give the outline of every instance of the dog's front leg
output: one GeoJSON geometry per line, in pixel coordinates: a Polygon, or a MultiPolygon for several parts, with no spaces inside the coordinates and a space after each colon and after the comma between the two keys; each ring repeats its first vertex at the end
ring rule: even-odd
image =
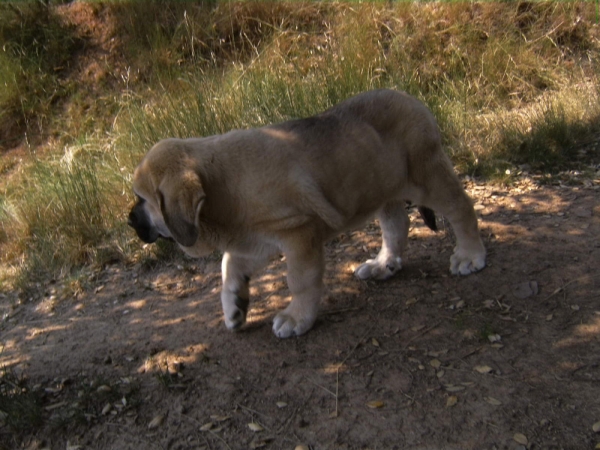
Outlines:
{"type": "Polygon", "coordinates": [[[324,269],[322,241],[313,236],[299,236],[285,246],[284,251],[286,256],[288,272],[287,276],[288,286],[293,297],[287,308],[275,317],[273,325],[273,330],[276,336],[280,338],[302,335],[310,329],[316,320],[323,289],[323,275],[324,269]]]}
{"type": "Polygon", "coordinates": [[[228,329],[233,330],[239,329],[245,322],[249,304],[249,283],[251,275],[257,270],[264,265],[266,261],[261,258],[251,258],[240,256],[227,252],[223,254],[222,265],[222,273],[223,285],[221,293],[221,299],[225,323],[228,329]]]}

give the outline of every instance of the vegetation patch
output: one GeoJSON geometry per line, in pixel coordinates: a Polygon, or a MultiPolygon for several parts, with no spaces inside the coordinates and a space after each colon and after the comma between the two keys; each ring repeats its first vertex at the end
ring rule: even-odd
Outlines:
{"type": "MultiPolygon", "coordinates": [[[[584,168],[598,156],[594,143],[600,127],[598,64],[600,41],[594,4],[581,2],[383,3],[207,2],[201,4],[152,2],[46,4],[34,2],[0,5],[0,127],[2,155],[0,159],[0,247],[4,255],[0,289],[27,288],[33,281],[68,276],[74,268],[147,257],[126,225],[132,171],[142,155],[160,138],[202,136],[315,114],[358,92],[379,87],[400,88],[420,98],[432,109],[442,129],[447,150],[460,173],[510,182],[510,174],[527,169],[541,175],[584,168]]],[[[161,255],[173,253],[160,247],[161,255]]]]}
{"type": "Polygon", "coordinates": [[[64,22],[54,8],[39,2],[22,2],[0,4],[0,42],[2,46],[0,53],[0,137],[0,151],[16,145],[23,139],[28,140],[31,145],[38,145],[44,137],[44,130],[56,116],[61,114],[57,106],[73,92],[73,87],[68,78],[73,55],[83,48],[83,40],[78,36],[74,27],[64,22]]]}

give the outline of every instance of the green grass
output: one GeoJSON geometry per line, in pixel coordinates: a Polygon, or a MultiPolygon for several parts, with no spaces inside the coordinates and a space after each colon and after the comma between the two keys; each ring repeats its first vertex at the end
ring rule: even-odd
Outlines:
{"type": "Polygon", "coordinates": [[[20,243],[26,261],[19,284],[25,291],[32,281],[58,277],[67,273],[69,269],[93,261],[100,265],[109,260],[120,259],[120,239],[116,234],[123,232],[124,223],[119,226],[121,211],[113,209],[113,204],[119,201],[119,194],[112,191],[123,182],[122,176],[113,165],[117,162],[109,159],[98,147],[87,145],[74,145],[67,148],[61,158],[34,160],[28,169],[26,178],[8,197],[0,198],[0,216],[4,238],[12,234],[20,243]],[[17,224],[21,225],[21,235],[14,236],[13,229],[17,224]]]}
{"type": "Polygon", "coordinates": [[[32,281],[67,276],[74,268],[116,260],[130,261],[155,255],[172,258],[172,245],[144,251],[125,223],[131,198],[131,175],[139,159],[156,141],[165,137],[205,136],[314,114],[356,93],[378,87],[392,87],[405,90],[423,100],[434,112],[442,129],[447,150],[459,172],[492,179],[523,163],[545,174],[581,165],[574,150],[579,143],[600,130],[599,66],[600,40],[594,4],[581,2],[387,3],[214,2],[197,5],[184,2],[120,2],[107,5],[93,4],[97,11],[111,12],[120,33],[117,38],[129,64],[119,85],[99,84],[100,92],[89,98],[68,76],[68,68],[77,63],[73,56],[88,40],[59,18],[55,8],[33,4],[0,5],[0,117],[14,139],[56,134],[41,151],[35,145],[22,163],[1,159],[6,181],[0,181],[0,247],[7,256],[5,264],[21,273],[16,284],[24,290],[32,281]]]}
{"type": "Polygon", "coordinates": [[[578,158],[578,149],[576,145],[579,139],[594,129],[600,121],[600,112],[599,103],[600,89],[596,83],[595,87],[589,89],[584,92],[572,92],[569,96],[540,103],[522,114],[521,120],[515,119],[511,120],[502,127],[501,138],[498,144],[498,153],[511,162],[530,166],[535,170],[549,171],[567,168],[574,165],[578,158]]]}

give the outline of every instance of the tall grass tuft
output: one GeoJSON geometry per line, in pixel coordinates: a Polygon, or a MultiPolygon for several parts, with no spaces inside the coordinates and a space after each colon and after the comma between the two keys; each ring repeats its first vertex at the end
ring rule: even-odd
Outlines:
{"type": "Polygon", "coordinates": [[[120,228],[114,223],[119,212],[114,210],[112,198],[119,176],[106,166],[102,156],[84,147],[69,147],[62,158],[52,161],[37,161],[31,170],[29,181],[29,185],[22,187],[23,200],[20,204],[19,219],[25,227],[23,240],[25,244],[23,266],[24,280],[53,277],[68,273],[71,267],[94,262],[100,263],[111,253],[114,258],[115,250],[107,252],[105,242],[120,228]]]}
{"type": "Polygon", "coordinates": [[[529,166],[535,170],[549,172],[561,170],[574,166],[578,159],[578,144],[600,129],[600,91],[597,82],[590,85],[581,87],[543,101],[516,114],[512,114],[512,119],[499,121],[500,135],[495,153],[501,157],[516,164],[529,166]]]}
{"type": "Polygon", "coordinates": [[[149,105],[129,108],[127,118],[119,124],[117,137],[121,151],[126,148],[133,164],[157,141],[166,137],[185,137],[206,136],[226,132],[232,129],[253,127],[315,114],[356,93],[374,86],[367,78],[362,76],[351,67],[346,68],[333,81],[334,74],[313,74],[309,80],[291,80],[258,66],[230,73],[222,83],[200,81],[196,78],[190,78],[180,84],[177,89],[162,91],[163,96],[160,102],[149,105]]]}

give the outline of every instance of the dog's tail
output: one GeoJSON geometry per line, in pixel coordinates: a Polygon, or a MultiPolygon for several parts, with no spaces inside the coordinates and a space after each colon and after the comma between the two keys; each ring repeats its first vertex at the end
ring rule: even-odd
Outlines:
{"type": "Polygon", "coordinates": [[[438,230],[437,226],[435,213],[432,209],[422,206],[418,206],[417,209],[425,223],[431,230],[436,231],[438,230]]]}

